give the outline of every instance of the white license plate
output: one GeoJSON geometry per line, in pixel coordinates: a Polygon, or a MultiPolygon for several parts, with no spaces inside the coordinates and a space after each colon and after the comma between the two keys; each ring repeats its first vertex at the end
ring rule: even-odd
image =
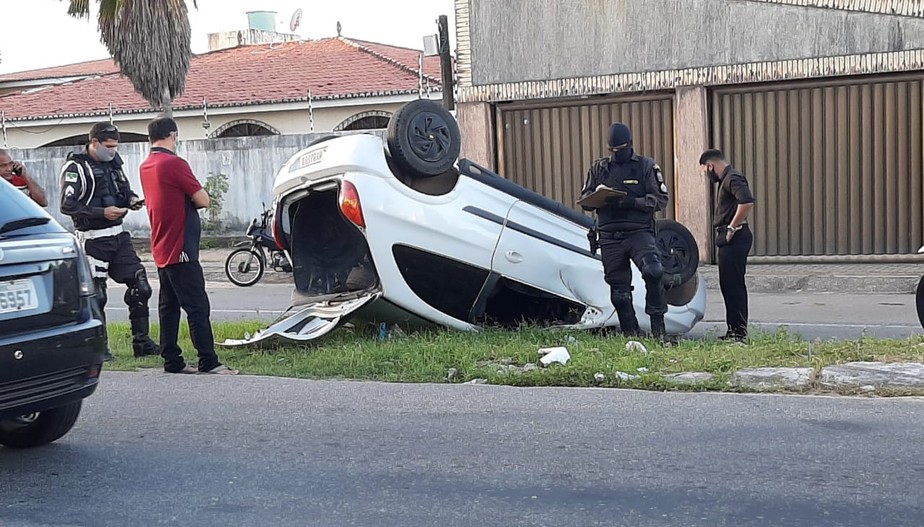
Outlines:
{"type": "Polygon", "coordinates": [[[0,282],[0,314],[29,310],[34,309],[38,307],[38,300],[33,282],[29,279],[12,281],[0,282]]]}

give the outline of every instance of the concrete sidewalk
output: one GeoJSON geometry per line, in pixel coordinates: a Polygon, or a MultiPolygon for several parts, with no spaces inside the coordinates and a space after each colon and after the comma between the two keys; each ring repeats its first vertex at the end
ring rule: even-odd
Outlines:
{"type": "MultiPolygon", "coordinates": [[[[906,263],[871,264],[867,263],[833,264],[820,263],[816,264],[752,264],[748,266],[747,278],[750,291],[758,293],[808,292],[819,293],[913,294],[924,271],[924,264],[906,263]]],[[[204,249],[200,254],[200,261],[208,281],[228,282],[223,265],[231,249],[204,249]]],[[[718,289],[718,278],[717,267],[713,265],[702,265],[700,271],[709,289],[718,289]]],[[[288,283],[292,280],[289,273],[277,273],[268,268],[261,282],[270,283],[288,283]]],[[[156,272],[150,253],[142,251],[139,255],[148,269],[149,276],[156,277],[156,272]]]]}

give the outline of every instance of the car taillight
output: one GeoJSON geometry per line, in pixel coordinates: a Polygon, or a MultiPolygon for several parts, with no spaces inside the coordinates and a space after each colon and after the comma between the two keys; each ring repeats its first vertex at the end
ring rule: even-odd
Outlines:
{"type": "Polygon", "coordinates": [[[288,213],[288,209],[281,201],[274,206],[270,215],[267,219],[270,223],[269,227],[273,234],[273,238],[276,242],[276,246],[286,252],[289,248],[288,240],[286,240],[286,226],[283,220],[288,219],[284,216],[288,213]]]}
{"type": "Polygon", "coordinates": [[[80,296],[89,296],[95,293],[95,286],[86,256],[75,237],[74,244],[74,249],[77,255],[76,260],[79,290],[80,296]]]}
{"type": "Polygon", "coordinates": [[[284,234],[282,230],[281,222],[281,218],[277,217],[272,221],[272,229],[273,237],[277,246],[281,249],[287,249],[285,242],[284,234]]]}
{"type": "Polygon", "coordinates": [[[361,205],[356,187],[350,181],[343,181],[340,191],[339,202],[341,211],[344,216],[358,227],[365,228],[364,220],[361,205]]]}

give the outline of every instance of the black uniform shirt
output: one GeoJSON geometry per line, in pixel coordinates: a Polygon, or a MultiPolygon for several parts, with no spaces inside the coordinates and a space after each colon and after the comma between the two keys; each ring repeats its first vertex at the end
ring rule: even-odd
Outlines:
{"type": "Polygon", "coordinates": [[[728,226],[734,218],[739,204],[747,204],[755,201],[748,184],[747,180],[741,172],[729,165],[720,177],[720,181],[716,201],[714,227],[721,227],[728,226]]]}

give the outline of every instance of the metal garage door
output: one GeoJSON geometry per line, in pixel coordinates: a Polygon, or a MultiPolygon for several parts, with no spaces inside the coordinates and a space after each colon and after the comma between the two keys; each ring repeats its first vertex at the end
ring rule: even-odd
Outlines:
{"type": "MultiPolygon", "coordinates": [[[[633,131],[635,148],[637,152],[654,158],[662,168],[669,190],[673,196],[674,180],[673,120],[673,100],[671,95],[661,95],[653,97],[637,98],[598,99],[594,102],[582,101],[535,104],[499,104],[497,113],[498,157],[499,173],[510,180],[574,208],[588,170],[595,159],[606,156],[606,136],[610,125],[615,122],[626,122],[633,131]]],[[[674,217],[672,202],[662,217],[674,217]]]]}
{"type": "Polygon", "coordinates": [[[922,82],[919,76],[866,79],[842,79],[834,81],[715,90],[712,101],[714,146],[724,150],[749,179],[757,199],[751,223],[755,233],[754,256],[862,255],[909,254],[923,244],[922,231],[924,224],[922,175],[922,82]]]}

